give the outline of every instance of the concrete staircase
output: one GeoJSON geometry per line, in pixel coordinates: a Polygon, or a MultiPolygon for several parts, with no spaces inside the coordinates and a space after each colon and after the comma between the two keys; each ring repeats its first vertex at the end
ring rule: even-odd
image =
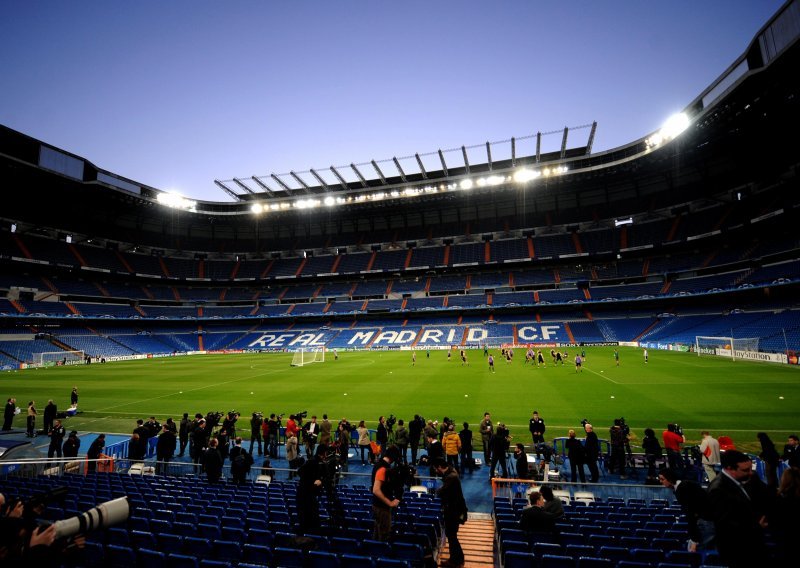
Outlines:
{"type": "MultiPolygon", "coordinates": [[[[460,527],[458,534],[459,540],[465,555],[465,568],[493,568],[495,564],[494,560],[495,526],[490,514],[484,513],[470,513],[467,522],[460,527]]],[[[449,555],[449,548],[445,538],[445,543],[439,554],[438,566],[446,565],[449,555]]]]}

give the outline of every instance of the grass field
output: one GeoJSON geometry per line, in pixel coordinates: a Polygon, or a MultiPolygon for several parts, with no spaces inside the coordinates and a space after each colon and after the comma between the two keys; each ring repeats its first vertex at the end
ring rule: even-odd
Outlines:
{"type": "Polygon", "coordinates": [[[191,356],[8,372],[1,374],[4,399],[13,395],[24,411],[15,419],[15,427],[24,428],[26,403],[35,399],[40,415],[50,397],[63,409],[67,408],[72,387],[79,386],[81,415],[68,420],[67,428],[83,431],[131,433],[137,419],[155,415],[162,421],[170,415],[177,421],[183,413],[237,410],[242,413],[241,430],[249,434],[249,415],[253,412],[328,414],[334,422],[345,416],[353,423],[363,419],[373,428],[379,415],[393,414],[408,421],[416,413],[439,421],[446,415],[460,423],[467,420],[473,428],[488,409],[495,421],[505,421],[518,441],[530,442],[526,424],[535,408],[548,424],[547,438],[564,435],[570,427],[578,429],[582,418],[589,418],[602,438],[615,418],[624,416],[636,437],[641,438],[643,429],[650,426],[660,433],[669,421],[682,424],[688,440],[698,440],[700,429],[730,435],[739,446],[756,449],[755,433],[766,430],[780,448],[787,434],[800,432],[800,368],[762,363],[736,362],[691,354],[650,350],[649,364],[645,364],[640,349],[620,348],[621,365],[616,368],[611,347],[590,347],[582,373],[576,373],[572,362],[554,367],[549,357],[546,369],[524,364],[524,350],[517,350],[513,364],[505,364],[494,349],[496,373],[491,373],[481,351],[468,351],[470,366],[462,367],[456,351],[448,363],[445,351],[417,351],[417,363],[412,368],[410,352],[341,352],[337,362],[329,352],[325,363],[291,368],[292,353],[191,356]]]}

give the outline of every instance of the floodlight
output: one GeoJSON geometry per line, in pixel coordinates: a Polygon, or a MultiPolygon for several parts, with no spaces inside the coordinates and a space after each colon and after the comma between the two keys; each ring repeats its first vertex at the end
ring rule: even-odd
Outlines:
{"type": "Polygon", "coordinates": [[[258,214],[262,213],[264,211],[264,207],[261,204],[257,203],[253,203],[250,208],[253,213],[258,214]]]}
{"type": "Polygon", "coordinates": [[[531,170],[526,168],[523,168],[516,171],[513,177],[514,181],[518,183],[525,183],[537,178],[541,175],[538,171],[531,170]]]}
{"type": "Polygon", "coordinates": [[[192,211],[196,206],[196,202],[185,198],[177,193],[170,193],[166,192],[164,193],[158,193],[156,198],[159,203],[168,207],[192,211]]]}
{"type": "Polygon", "coordinates": [[[486,181],[488,185],[494,186],[502,184],[505,180],[504,176],[493,175],[495,176],[490,176],[486,181]]]}
{"type": "Polygon", "coordinates": [[[11,233],[15,233],[17,230],[17,225],[14,223],[12,223],[10,229],[11,233]]]}
{"type": "Polygon", "coordinates": [[[630,218],[622,219],[616,219],[614,222],[616,227],[624,226],[633,224],[633,220],[632,217],[628,217],[630,218]]]}
{"type": "Polygon", "coordinates": [[[685,113],[681,112],[673,115],[667,120],[661,130],[663,137],[667,139],[671,139],[676,137],[689,127],[689,118],[685,113]]]}
{"type": "Polygon", "coordinates": [[[465,179],[460,182],[460,186],[462,190],[468,190],[472,188],[473,186],[473,181],[470,179],[465,179]]]}
{"type": "Polygon", "coordinates": [[[335,204],[335,200],[333,196],[327,196],[324,200],[324,204],[327,206],[332,206],[335,204]]]}

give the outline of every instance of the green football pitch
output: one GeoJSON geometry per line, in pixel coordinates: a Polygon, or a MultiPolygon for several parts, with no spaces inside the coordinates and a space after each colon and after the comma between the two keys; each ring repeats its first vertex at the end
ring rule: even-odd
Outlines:
{"type": "Polygon", "coordinates": [[[249,434],[248,416],[254,411],[289,414],[307,410],[309,415],[327,413],[333,422],[345,417],[352,423],[364,419],[373,429],[379,416],[392,414],[407,421],[415,414],[440,421],[445,416],[475,428],[486,410],[509,426],[515,439],[530,443],[527,426],[532,410],[537,410],[547,423],[547,439],[565,435],[570,427],[579,431],[582,418],[589,418],[602,438],[615,418],[624,417],[632,430],[635,446],[647,426],[660,433],[670,421],[683,425],[688,441],[697,441],[703,428],[717,435],[729,434],[740,447],[756,450],[756,432],[766,431],[780,448],[788,434],[800,431],[800,368],[777,364],[743,362],[676,352],[650,350],[647,365],[639,348],[620,348],[620,365],[616,367],[611,347],[589,347],[582,372],[576,373],[573,358],[577,350],[568,348],[569,360],[563,365],[553,365],[547,348],[545,369],[524,363],[525,350],[516,350],[513,363],[507,364],[494,349],[495,372],[491,373],[481,350],[468,351],[469,366],[463,366],[456,351],[448,361],[447,352],[417,350],[415,366],[410,351],[339,352],[338,361],[328,351],[325,362],[291,368],[292,353],[231,354],[177,357],[8,372],[1,374],[4,397],[14,396],[24,412],[15,419],[15,427],[24,428],[26,403],[33,398],[40,413],[51,397],[62,411],[68,406],[71,387],[79,387],[81,415],[69,419],[66,427],[84,432],[131,433],[137,419],[154,415],[162,421],[169,416],[177,421],[183,413],[238,410],[242,415],[240,431],[249,434]]]}

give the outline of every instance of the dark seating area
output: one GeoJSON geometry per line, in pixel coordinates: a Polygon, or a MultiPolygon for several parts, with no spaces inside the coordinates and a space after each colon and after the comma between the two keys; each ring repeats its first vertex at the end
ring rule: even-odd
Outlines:
{"type": "Polygon", "coordinates": [[[222,483],[212,484],[195,477],[171,477],[92,473],[87,475],[67,475],[57,478],[42,477],[29,479],[7,477],[0,480],[0,489],[6,496],[26,498],[57,486],[67,486],[68,492],[63,502],[49,505],[43,518],[52,521],[71,517],[112,499],[127,495],[131,508],[130,517],[125,524],[90,532],[85,550],[81,552],[78,565],[90,567],[236,567],[309,567],[352,566],[421,568],[431,561],[442,539],[441,506],[437,499],[424,494],[406,493],[396,515],[390,542],[371,541],[373,523],[370,492],[366,486],[337,486],[337,508],[324,497],[320,498],[321,528],[299,539],[295,501],[297,486],[290,482],[231,484],[222,483]]]}

